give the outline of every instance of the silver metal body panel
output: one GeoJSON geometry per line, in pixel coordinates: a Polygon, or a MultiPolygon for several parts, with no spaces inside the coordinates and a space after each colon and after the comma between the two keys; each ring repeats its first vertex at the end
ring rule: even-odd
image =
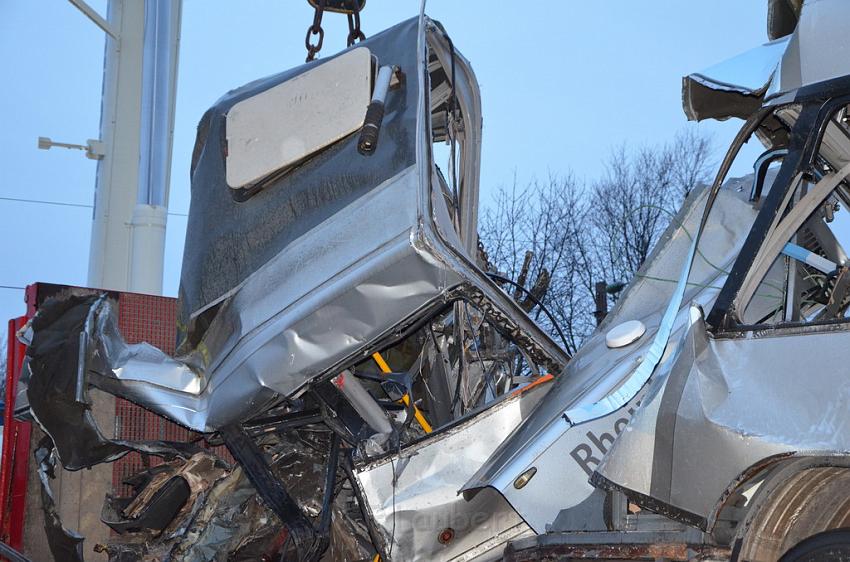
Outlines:
{"type": "Polygon", "coordinates": [[[701,312],[693,309],[691,327],[684,349],[672,366],[670,376],[655,387],[631,422],[628,431],[621,436],[598,470],[599,474],[625,489],[645,495],[703,519],[708,526],[728,487],[755,465],[788,454],[831,456],[850,451],[850,425],[846,417],[850,407],[850,391],[846,385],[845,351],[850,339],[847,329],[807,333],[778,333],[742,339],[709,339],[701,312]],[[789,392],[793,392],[793,407],[788,407],[789,392]]]}
{"type": "Polygon", "coordinates": [[[801,88],[850,74],[850,39],[846,34],[847,11],[848,6],[844,0],[809,0],[804,3],[797,26],[789,41],[788,47],[766,94],[768,98],[795,91],[801,88]]]}
{"type": "MultiPolygon", "coordinates": [[[[157,365],[149,369],[140,364],[153,360],[151,349],[132,346],[121,350],[112,363],[114,377],[123,384],[113,390],[195,430],[209,431],[255,412],[276,394],[293,395],[315,375],[331,367],[383,335],[388,328],[402,324],[415,312],[429,305],[439,305],[447,289],[460,281],[416,242],[416,211],[408,203],[416,198],[416,176],[411,169],[380,188],[368,200],[339,212],[332,225],[320,225],[308,235],[292,244],[247,280],[217,315],[204,342],[204,352],[194,355],[188,363],[198,362],[199,381],[187,386],[185,371],[158,370],[175,361],[160,351],[157,365]],[[322,263],[348,264],[332,280],[324,279],[322,268],[302,266],[322,263]],[[359,230],[359,236],[342,236],[340,232],[356,232],[363,221],[380,221],[385,230],[359,230]],[[281,311],[280,302],[294,303],[281,311]],[[288,283],[276,282],[287,277],[288,283]]],[[[110,337],[111,347],[122,347],[117,338],[110,337]]],[[[98,384],[112,386],[105,379],[98,384]]]]}
{"type": "MultiPolygon", "coordinates": [[[[402,336],[407,329],[457,298],[465,298],[489,314],[496,314],[531,355],[556,374],[569,359],[514,301],[478,269],[468,248],[477,248],[476,223],[481,121],[477,82],[467,61],[457,54],[454,58],[458,95],[465,113],[465,154],[471,170],[464,175],[460,234],[456,231],[435,173],[428,146],[431,142],[427,90],[426,42],[437,55],[449,61],[448,42],[435,39],[443,32],[424,16],[405,22],[371,39],[386,63],[394,62],[385,45],[400,49],[399,60],[414,60],[422,75],[410,66],[405,88],[416,88],[414,104],[394,108],[404,89],[392,90],[388,97],[388,131],[394,125],[414,140],[413,163],[369,190],[275,251],[274,255],[233,288],[196,314],[192,322],[198,324],[200,315],[214,312],[201,340],[178,362],[149,346],[128,346],[121,337],[105,301],[99,304],[97,332],[88,335],[103,351],[104,369],[88,375],[92,384],[138,403],[189,428],[206,432],[252,417],[280,397],[295,396],[316,379],[333,377],[340,369],[402,336]]],[[[221,161],[215,140],[206,143],[194,179],[220,182],[221,161]]],[[[286,188],[299,189],[297,174],[288,185],[273,184],[252,197],[287,197],[286,188]]],[[[382,166],[380,147],[374,156],[353,155],[365,169],[382,166]]],[[[210,187],[193,185],[193,210],[196,201],[206,204],[201,190],[210,187]]],[[[238,233],[248,240],[269,235],[262,229],[238,233]]],[[[255,200],[232,203],[222,198],[238,214],[255,200]]],[[[199,240],[199,251],[216,246],[217,241],[199,240]]],[[[320,155],[308,163],[324,172],[320,155]]],[[[339,181],[346,181],[345,169],[338,169],[339,181]]],[[[241,89],[226,99],[239,99],[241,89]]],[[[200,213],[199,222],[211,219],[200,213]]],[[[186,261],[197,263],[197,254],[186,261]]],[[[389,139],[382,146],[392,150],[389,139]]],[[[238,218],[226,218],[238,226],[238,218]]]]}
{"type": "Polygon", "coordinates": [[[731,117],[745,118],[765,102],[778,103],[786,100],[788,95],[802,88],[850,74],[850,39],[846,35],[847,6],[845,0],[809,0],[803,5],[796,28],[792,34],[777,39],[699,72],[684,77],[682,95],[684,113],[692,120],[700,120],[709,118],[724,119],[731,117]]]}
{"type": "MultiPolygon", "coordinates": [[[[511,435],[493,456],[462,488],[469,498],[482,488],[491,487],[500,491],[536,532],[545,532],[561,511],[577,506],[588,498],[594,489],[587,479],[621,432],[628,429],[626,423],[639,404],[643,384],[635,375],[655,337],[661,318],[660,304],[670,300],[694,233],[698,230],[708,190],[702,190],[691,197],[616,307],[594,335],[573,358],[565,372],[528,420],[511,435]],[[605,345],[605,335],[608,329],[624,321],[639,319],[647,326],[647,332],[636,342],[623,348],[611,349],[605,345]],[[531,467],[537,468],[537,473],[527,485],[518,490],[512,485],[515,479],[531,467]],[[573,420],[575,411],[596,413],[581,421],[573,420]],[[606,398],[619,391],[624,402],[606,402],[606,398]]],[[[707,307],[712,303],[757,212],[745,200],[751,178],[729,180],[720,193],[712,211],[712,219],[704,231],[684,299],[707,307]]],[[[661,356],[654,377],[668,371],[689,322],[686,304],[676,314],[669,343],[661,356]]]]}
{"type": "Polygon", "coordinates": [[[510,540],[531,534],[531,529],[500,495],[492,491],[479,494],[471,501],[465,501],[458,491],[466,481],[488,458],[501,442],[528,414],[548,388],[544,385],[516,396],[512,396],[467,419],[401,451],[355,470],[359,485],[368,501],[370,513],[392,553],[392,559],[407,560],[494,560],[501,556],[501,545],[510,540]],[[439,541],[440,532],[452,529],[453,538],[444,544],[439,541]]]}

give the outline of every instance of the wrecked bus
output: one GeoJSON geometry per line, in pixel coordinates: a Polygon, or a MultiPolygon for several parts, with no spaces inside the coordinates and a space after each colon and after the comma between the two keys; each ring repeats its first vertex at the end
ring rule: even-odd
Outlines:
{"type": "MultiPolygon", "coordinates": [[[[694,189],[642,268],[593,336],[572,358],[530,317],[539,296],[490,273],[476,235],[482,116],[476,77],[441,25],[421,14],[333,56],[249,84],[223,96],[201,119],[192,160],[192,195],[179,297],[178,344],[175,358],[147,344],[127,344],[118,331],[111,295],[69,292],[53,297],[18,335],[28,346],[17,411],[38,423],[48,437],[37,450],[48,513],[52,464],[75,470],[114,460],[132,450],[167,460],[131,479],[132,496],[107,498],[101,519],[116,532],[104,548],[112,560],[256,560],[262,553],[297,560],[477,560],[596,559],[815,560],[823,551],[850,553],[850,394],[842,351],[848,340],[850,265],[843,245],[850,234],[850,73],[841,54],[850,49],[841,21],[848,11],[841,0],[771,5],[771,43],[684,81],[684,107],[691,119],[740,117],[744,122],[711,185],[694,189]],[[234,463],[193,443],[133,442],[109,439],[90,413],[90,388],[125,398],[227,447],[234,463]],[[746,178],[726,178],[743,143],[760,142],[765,150],[746,178]],[[435,144],[449,144],[446,172],[436,165],[435,144]]],[[[54,512],[46,518],[52,551],[83,559],[82,545],[54,512]]]]}

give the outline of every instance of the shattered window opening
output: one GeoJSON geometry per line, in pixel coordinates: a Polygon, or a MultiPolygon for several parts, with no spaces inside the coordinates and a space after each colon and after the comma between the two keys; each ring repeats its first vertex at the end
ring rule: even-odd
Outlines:
{"type": "Polygon", "coordinates": [[[400,442],[403,446],[487,409],[498,401],[545,377],[545,373],[528,354],[477,308],[464,300],[452,305],[421,328],[390,348],[381,351],[353,366],[351,370],[397,425],[401,427],[400,442]],[[405,406],[403,397],[408,389],[418,412],[405,406]],[[426,419],[430,432],[417,420],[419,412],[426,419]],[[461,311],[462,325],[455,323],[456,311],[461,311]],[[382,363],[391,369],[390,374],[382,371],[382,363]]]}

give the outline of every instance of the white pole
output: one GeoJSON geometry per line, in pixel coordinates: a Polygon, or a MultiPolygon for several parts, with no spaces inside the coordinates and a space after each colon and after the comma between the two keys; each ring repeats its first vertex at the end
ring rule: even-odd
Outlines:
{"type": "Polygon", "coordinates": [[[130,291],[160,295],[162,289],[163,266],[173,131],[181,9],[180,1],[164,0],[146,0],[143,58],[139,162],[137,200],[131,224],[130,291]]]}
{"type": "Polygon", "coordinates": [[[181,2],[164,0],[109,0],[107,21],[111,29],[116,30],[117,39],[107,35],[101,122],[101,139],[106,143],[106,153],[98,168],[89,263],[89,287],[160,294],[162,289],[162,275],[172,143],[181,11],[181,2]]]}

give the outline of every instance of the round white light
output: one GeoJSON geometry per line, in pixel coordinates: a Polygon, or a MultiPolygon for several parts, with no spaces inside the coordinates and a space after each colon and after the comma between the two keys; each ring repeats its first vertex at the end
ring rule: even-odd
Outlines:
{"type": "Polygon", "coordinates": [[[640,320],[630,320],[622,323],[609,330],[606,336],[606,345],[610,348],[620,348],[630,344],[639,339],[645,333],[646,329],[645,325],[640,320]]]}

